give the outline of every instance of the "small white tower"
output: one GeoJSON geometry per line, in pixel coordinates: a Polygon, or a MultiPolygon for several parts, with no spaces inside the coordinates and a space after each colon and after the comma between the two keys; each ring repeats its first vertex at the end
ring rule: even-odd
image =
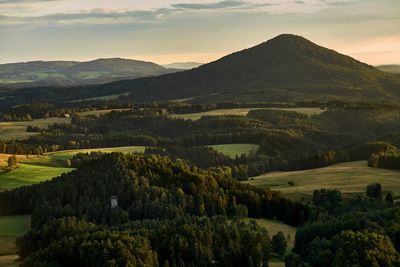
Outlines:
{"type": "Polygon", "coordinates": [[[116,196],[112,196],[110,199],[111,208],[117,208],[118,206],[118,197],[116,196]]]}

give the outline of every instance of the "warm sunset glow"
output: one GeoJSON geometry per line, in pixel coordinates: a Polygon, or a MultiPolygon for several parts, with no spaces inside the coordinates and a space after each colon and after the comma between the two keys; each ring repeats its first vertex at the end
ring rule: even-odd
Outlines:
{"type": "Polygon", "coordinates": [[[269,39],[281,33],[291,33],[301,35],[319,44],[350,55],[359,60],[372,64],[400,63],[400,37],[398,33],[400,26],[400,2],[395,0],[310,0],[298,1],[256,0],[250,1],[145,0],[136,1],[120,0],[111,1],[105,0],[54,0],[50,1],[38,0],[0,0],[0,32],[1,36],[0,49],[1,54],[0,63],[33,60],[83,60],[110,57],[121,57],[154,61],[162,64],[177,61],[192,61],[209,62],[232,52],[247,48],[269,39]]]}

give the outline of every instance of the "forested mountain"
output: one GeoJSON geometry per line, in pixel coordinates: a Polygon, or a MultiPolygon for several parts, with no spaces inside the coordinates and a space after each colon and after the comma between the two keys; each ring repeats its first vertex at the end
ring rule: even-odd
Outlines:
{"type": "Polygon", "coordinates": [[[351,97],[355,98],[384,97],[400,92],[392,92],[390,86],[384,83],[390,77],[373,67],[331,50],[319,46],[299,36],[284,34],[257,46],[227,56],[193,70],[155,78],[127,82],[123,84],[132,91],[132,98],[147,100],[168,99],[192,97],[202,97],[203,101],[217,99],[223,100],[234,99],[246,99],[251,100],[260,99],[277,100],[310,98],[311,95],[325,99],[332,97],[351,97]]]}
{"type": "Polygon", "coordinates": [[[0,83],[17,86],[42,85],[69,85],[92,84],[96,84],[114,81],[124,79],[131,79],[149,76],[152,76],[170,73],[177,70],[169,70],[157,64],[149,62],[117,58],[112,58],[108,59],[98,59],[91,61],[84,62],[70,61],[36,61],[21,63],[0,64],[0,83]]]}

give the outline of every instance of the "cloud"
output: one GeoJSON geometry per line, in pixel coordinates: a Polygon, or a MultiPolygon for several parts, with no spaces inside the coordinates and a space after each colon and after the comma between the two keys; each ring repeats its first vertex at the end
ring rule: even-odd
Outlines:
{"type": "MultiPolygon", "coordinates": [[[[246,11],[277,4],[265,3],[254,3],[242,1],[221,1],[217,2],[204,4],[205,3],[187,3],[173,4],[168,7],[149,10],[137,10],[123,11],[111,9],[103,9],[99,8],[88,11],[73,12],[67,13],[54,13],[38,16],[4,16],[0,17],[0,25],[21,24],[26,24],[30,26],[37,24],[68,24],[92,24],[127,23],[140,23],[142,22],[155,23],[159,21],[175,14],[183,14],[187,12],[200,11],[205,11],[216,10],[214,12],[230,10],[241,10],[246,11]]],[[[23,2],[35,0],[16,0],[23,2]]],[[[58,1],[56,0],[41,0],[44,1],[58,1]]],[[[0,0],[1,1],[12,1],[10,0],[0,0]]]]}
{"type": "Polygon", "coordinates": [[[245,6],[249,4],[248,2],[240,1],[219,1],[221,2],[209,3],[186,3],[172,4],[171,6],[175,8],[184,9],[200,10],[209,9],[220,9],[233,8],[245,6]]]}
{"type": "Polygon", "coordinates": [[[58,1],[60,0],[0,0],[0,5],[3,4],[9,4],[26,3],[41,2],[58,1]]]}
{"type": "Polygon", "coordinates": [[[266,6],[275,5],[277,4],[269,3],[256,3],[243,1],[231,0],[229,1],[224,1],[209,3],[183,3],[173,4],[171,5],[173,8],[191,10],[210,10],[229,9],[246,8],[244,9],[251,8],[262,7],[266,6]]]}

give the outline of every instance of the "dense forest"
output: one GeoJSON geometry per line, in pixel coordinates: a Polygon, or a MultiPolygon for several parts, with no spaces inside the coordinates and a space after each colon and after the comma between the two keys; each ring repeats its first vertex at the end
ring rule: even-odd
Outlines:
{"type": "Polygon", "coordinates": [[[271,241],[265,229],[254,223],[244,223],[237,219],[244,217],[264,218],[276,218],[288,224],[299,226],[316,219],[316,214],[313,208],[307,205],[285,199],[277,192],[242,184],[232,179],[228,169],[218,168],[206,171],[179,161],[175,163],[168,158],[159,156],[127,155],[116,153],[102,155],[97,153],[92,155],[92,159],[84,159],[77,170],[47,182],[0,193],[0,215],[32,213],[32,230],[19,240],[19,253],[23,260],[23,266],[39,266],[61,262],[67,266],[79,266],[111,264],[130,264],[134,263],[152,266],[165,263],[182,266],[201,265],[227,265],[242,266],[247,264],[257,266],[267,263],[271,253],[271,241]],[[110,207],[111,196],[118,196],[118,207],[110,207]],[[104,246],[104,250],[94,249],[104,246]],[[81,256],[74,258],[75,252],[81,256]]]}

